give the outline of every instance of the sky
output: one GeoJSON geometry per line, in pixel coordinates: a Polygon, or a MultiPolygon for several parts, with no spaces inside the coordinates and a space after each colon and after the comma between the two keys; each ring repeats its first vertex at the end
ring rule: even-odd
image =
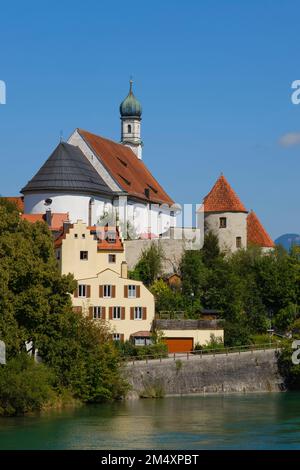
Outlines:
{"type": "Polygon", "coordinates": [[[127,96],[131,74],[134,81],[134,93],[143,105],[142,136],[144,144],[143,157],[146,164],[172,198],[179,203],[200,203],[222,171],[247,208],[255,211],[273,238],[285,233],[300,233],[300,208],[298,190],[300,175],[300,106],[292,103],[292,82],[300,78],[299,39],[300,17],[300,2],[296,0],[213,0],[137,0],[33,1],[35,0],[1,2],[0,53],[0,79],[6,83],[6,105],[0,104],[0,195],[15,196],[49,156],[59,142],[61,132],[65,141],[77,126],[116,141],[120,140],[119,103],[127,96]]]}

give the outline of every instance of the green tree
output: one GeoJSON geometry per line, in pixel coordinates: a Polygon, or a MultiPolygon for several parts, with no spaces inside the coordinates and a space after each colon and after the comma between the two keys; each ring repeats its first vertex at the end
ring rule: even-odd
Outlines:
{"type": "Polygon", "coordinates": [[[134,269],[130,274],[131,278],[141,280],[146,286],[150,286],[162,273],[162,271],[164,256],[163,250],[160,244],[152,243],[147,249],[143,250],[139,260],[134,269]]]}
{"type": "MultiPolygon", "coordinates": [[[[0,204],[0,338],[6,342],[8,359],[18,358],[25,348],[25,341],[32,341],[35,348],[38,348],[45,364],[54,374],[54,388],[60,393],[65,387],[76,397],[84,401],[98,401],[119,397],[126,388],[120,374],[119,356],[109,337],[109,331],[104,327],[97,327],[92,321],[73,312],[70,295],[76,288],[76,283],[71,275],[61,276],[58,270],[57,262],[54,255],[53,238],[46,224],[42,223],[30,224],[20,219],[16,211],[9,212],[6,207],[0,204]]],[[[26,376],[26,367],[23,372],[26,376]]]]}
{"type": "Polygon", "coordinates": [[[210,231],[205,235],[204,242],[201,252],[202,254],[202,259],[204,263],[207,267],[213,267],[215,263],[219,258],[219,257],[223,256],[220,251],[218,237],[212,232],[210,231]]]}
{"type": "Polygon", "coordinates": [[[172,312],[183,310],[185,309],[185,304],[184,299],[180,292],[174,291],[161,279],[154,281],[150,289],[155,298],[155,307],[157,312],[167,311],[172,312]]]}
{"type": "Polygon", "coordinates": [[[202,257],[200,251],[196,250],[186,250],[183,255],[180,264],[180,271],[182,279],[182,291],[184,295],[187,299],[193,299],[191,298],[199,299],[202,294],[206,284],[208,271],[203,262],[202,257]]]}

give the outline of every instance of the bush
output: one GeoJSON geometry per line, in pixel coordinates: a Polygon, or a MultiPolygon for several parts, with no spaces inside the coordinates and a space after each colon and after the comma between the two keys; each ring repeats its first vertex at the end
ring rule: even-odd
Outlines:
{"type": "Polygon", "coordinates": [[[53,380],[53,374],[42,364],[37,364],[29,357],[23,353],[10,360],[7,364],[0,366],[0,415],[12,416],[13,415],[20,415],[29,412],[40,410],[46,403],[55,398],[55,395],[51,388],[53,380]]]}
{"type": "Polygon", "coordinates": [[[224,331],[224,344],[229,347],[238,346],[243,346],[251,344],[251,333],[249,327],[245,321],[230,322],[229,321],[225,322],[224,331]]]}
{"type": "Polygon", "coordinates": [[[224,345],[223,341],[221,337],[217,337],[213,334],[211,334],[210,341],[207,341],[205,345],[202,345],[198,343],[196,344],[194,349],[197,350],[201,350],[220,349],[224,349],[224,345]]]}
{"type": "Polygon", "coordinates": [[[116,347],[119,349],[120,353],[123,358],[130,357],[134,357],[137,359],[142,359],[146,356],[150,356],[151,358],[168,357],[168,350],[167,346],[164,342],[160,342],[144,346],[136,346],[130,341],[126,341],[123,343],[119,343],[121,342],[116,343],[116,347]]]}
{"type": "Polygon", "coordinates": [[[283,346],[278,354],[278,363],[279,371],[281,375],[284,379],[286,387],[291,390],[300,390],[300,365],[293,364],[292,359],[292,355],[294,351],[291,346],[291,342],[285,342],[284,347],[283,346]]]}

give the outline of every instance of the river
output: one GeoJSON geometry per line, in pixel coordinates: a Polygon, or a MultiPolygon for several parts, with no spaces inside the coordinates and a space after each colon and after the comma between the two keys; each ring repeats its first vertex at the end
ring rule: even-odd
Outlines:
{"type": "Polygon", "coordinates": [[[263,394],[172,397],[157,400],[151,399],[122,402],[49,412],[42,415],[13,418],[0,418],[0,449],[155,449],[300,449],[300,393],[264,393],[263,394]]]}

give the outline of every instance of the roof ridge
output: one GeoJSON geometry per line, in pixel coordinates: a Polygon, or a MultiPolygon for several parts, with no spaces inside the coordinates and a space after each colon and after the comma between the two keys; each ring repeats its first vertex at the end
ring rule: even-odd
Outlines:
{"type": "Polygon", "coordinates": [[[142,160],[138,158],[130,147],[84,130],[77,127],[78,133],[91,150],[96,155],[103,166],[110,175],[122,192],[135,198],[144,200],[154,204],[161,204],[165,203],[172,206],[174,203],[142,160]],[[145,189],[148,189],[148,185],[154,186],[157,192],[150,189],[150,194],[145,193],[145,189]],[[131,183],[126,185],[126,180],[131,183]],[[121,163],[120,159],[124,160],[121,163]]]}

